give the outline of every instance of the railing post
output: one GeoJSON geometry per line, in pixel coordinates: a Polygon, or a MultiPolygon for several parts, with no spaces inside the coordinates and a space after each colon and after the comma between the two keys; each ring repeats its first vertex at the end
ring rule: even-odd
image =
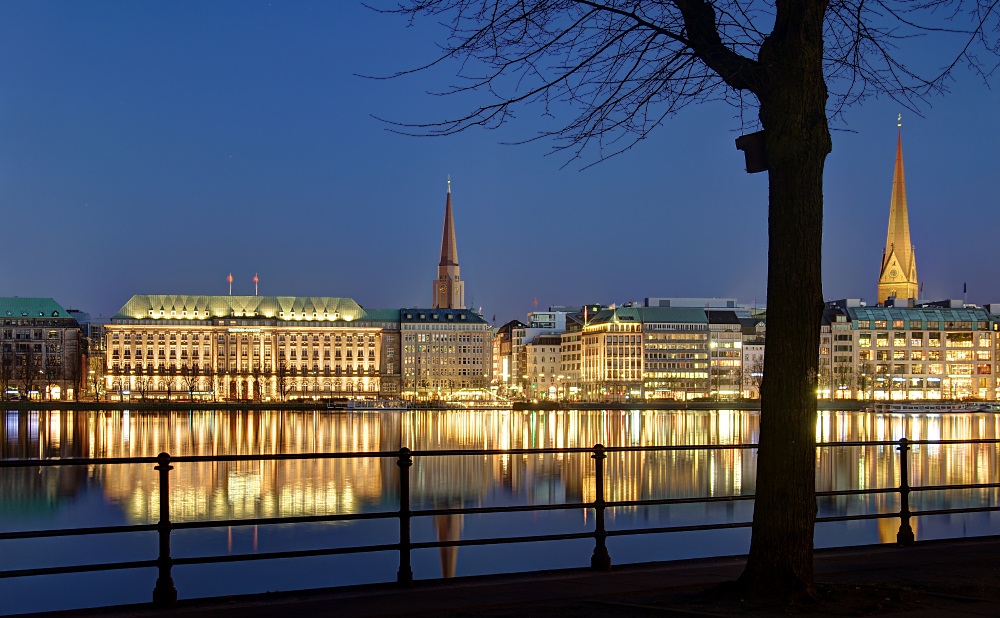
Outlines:
{"type": "Polygon", "coordinates": [[[595,461],[595,498],[594,502],[596,526],[595,533],[595,548],[591,560],[591,567],[596,570],[609,570],[611,561],[606,544],[605,511],[606,505],[604,494],[604,477],[605,449],[603,445],[597,444],[594,448],[594,453],[592,457],[595,461]]]}
{"type": "Polygon", "coordinates": [[[910,525],[910,519],[911,515],[910,511],[909,500],[910,489],[908,475],[908,453],[910,449],[909,441],[905,437],[900,439],[898,448],[900,455],[900,511],[899,515],[900,521],[900,526],[897,535],[897,544],[902,545],[908,545],[913,543],[915,539],[913,531],[910,525]]]}
{"type": "Polygon", "coordinates": [[[170,464],[170,457],[168,453],[162,452],[157,457],[158,465],[153,468],[159,471],[159,494],[160,518],[157,525],[159,539],[158,576],[153,593],[153,604],[162,607],[175,607],[177,603],[177,592],[171,575],[172,561],[170,553],[170,542],[171,524],[169,514],[169,471],[173,468],[170,464]]]}
{"type": "Polygon", "coordinates": [[[399,494],[400,498],[399,517],[399,542],[400,566],[397,575],[397,582],[404,585],[412,585],[413,577],[410,556],[411,543],[410,530],[411,513],[410,508],[410,493],[409,470],[412,465],[411,451],[404,447],[399,450],[399,457],[397,463],[399,470],[399,494]]]}

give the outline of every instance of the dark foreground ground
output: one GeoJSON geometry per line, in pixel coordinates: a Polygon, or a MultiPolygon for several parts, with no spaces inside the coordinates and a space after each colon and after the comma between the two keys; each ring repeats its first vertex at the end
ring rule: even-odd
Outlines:
{"type": "Polygon", "coordinates": [[[406,589],[389,584],[212,599],[182,600],[176,609],[162,610],[137,605],[48,614],[44,616],[182,617],[379,616],[825,616],[895,615],[937,617],[960,616],[1000,616],[1000,537],[921,542],[909,547],[882,545],[817,551],[815,563],[820,600],[796,606],[754,606],[719,593],[715,585],[736,578],[742,570],[744,557],[717,558],[612,567],[610,571],[600,573],[582,569],[418,582],[406,589]]]}

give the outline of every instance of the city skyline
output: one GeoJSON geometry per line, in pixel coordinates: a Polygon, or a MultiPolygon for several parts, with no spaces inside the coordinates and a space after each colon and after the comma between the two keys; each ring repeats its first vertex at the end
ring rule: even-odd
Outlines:
{"type": "MultiPolygon", "coordinates": [[[[232,271],[234,294],[251,294],[257,272],[262,295],[344,296],[372,309],[431,305],[427,285],[438,263],[441,199],[451,175],[467,305],[502,323],[546,306],[639,300],[647,296],[726,297],[765,304],[767,175],[747,175],[733,142],[740,132],[739,110],[707,104],[683,111],[630,152],[583,170],[594,158],[568,163],[559,155],[544,157],[552,144],[502,145],[529,136],[545,125],[527,114],[511,127],[436,139],[399,136],[372,116],[411,122],[442,119],[457,109],[451,100],[426,96],[454,71],[382,81],[357,76],[390,74],[432,58],[438,30],[426,23],[407,29],[398,20],[354,5],[223,3],[179,8],[39,2],[4,6],[0,42],[0,132],[7,146],[0,156],[0,198],[5,204],[9,267],[0,278],[0,296],[51,297],[67,307],[109,317],[134,293],[225,294],[232,271]]],[[[967,75],[917,117],[889,99],[874,100],[846,111],[845,121],[834,125],[834,149],[827,162],[824,294],[827,298],[860,297],[873,303],[891,196],[897,115],[901,110],[911,231],[920,255],[924,298],[961,298],[968,282],[968,301],[980,304],[999,301],[990,242],[1000,230],[991,164],[1000,154],[995,95],[967,75]]]]}

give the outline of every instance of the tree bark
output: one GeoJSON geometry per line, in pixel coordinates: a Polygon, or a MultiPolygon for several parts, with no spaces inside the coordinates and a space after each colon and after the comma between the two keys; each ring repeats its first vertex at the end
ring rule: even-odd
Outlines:
{"type": "Polygon", "coordinates": [[[769,173],[768,329],[764,376],[761,386],[761,415],[753,531],[748,562],[740,580],[742,590],[754,597],[778,600],[813,594],[813,535],[816,512],[815,483],[816,374],[818,363],[818,342],[823,306],[821,267],[823,195],[822,184],[825,159],[832,147],[826,115],[827,91],[823,74],[823,24],[826,2],[777,2],[775,29],[762,46],[758,61],[766,76],[758,93],[769,173]]]}

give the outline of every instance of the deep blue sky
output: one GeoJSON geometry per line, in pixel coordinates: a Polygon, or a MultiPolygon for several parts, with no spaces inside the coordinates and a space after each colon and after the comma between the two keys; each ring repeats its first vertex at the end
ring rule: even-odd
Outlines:
{"type": "MultiPolygon", "coordinates": [[[[224,294],[232,271],[235,294],[253,294],[252,274],[259,273],[261,295],[350,296],[366,307],[429,306],[438,259],[447,175],[451,175],[459,254],[468,302],[502,322],[552,304],[617,303],[649,296],[729,296],[764,303],[766,267],[766,174],[747,175],[733,143],[739,128],[738,111],[719,104],[685,109],[629,154],[583,170],[547,152],[551,143],[511,146],[499,143],[529,136],[539,127],[530,112],[502,131],[475,130],[448,138],[413,138],[390,133],[373,115],[408,121],[442,120],[458,103],[425,94],[449,86],[448,71],[381,82],[355,74],[386,74],[432,58],[437,30],[432,22],[413,28],[351,2],[56,2],[33,0],[0,3],[0,205],[4,261],[0,274],[0,296],[51,296],[63,305],[109,316],[134,293],[224,294]]],[[[1000,237],[997,179],[1000,96],[965,74],[945,97],[935,98],[919,118],[885,97],[851,109],[835,134],[825,180],[824,294],[827,298],[858,297],[873,300],[887,222],[896,140],[896,113],[904,112],[903,141],[912,236],[925,298],[960,298],[966,280],[971,303],[999,302],[996,238],[1000,237]]]]}

